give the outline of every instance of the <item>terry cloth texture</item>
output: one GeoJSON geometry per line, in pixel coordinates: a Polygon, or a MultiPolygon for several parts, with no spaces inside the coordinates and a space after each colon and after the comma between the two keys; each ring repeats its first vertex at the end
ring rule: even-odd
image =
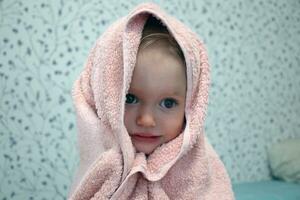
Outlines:
{"type": "Polygon", "coordinates": [[[98,199],[133,200],[156,200],[179,199],[190,200],[194,199],[213,200],[230,200],[234,198],[232,192],[230,180],[223,164],[204,136],[204,121],[208,99],[209,77],[209,65],[203,44],[192,31],[177,20],[167,14],[156,5],[151,3],[146,3],[140,5],[127,15],[111,25],[108,29],[96,42],[90,53],[83,71],[75,82],[73,90],[73,98],[77,115],[78,137],[80,153],[80,164],[69,194],[69,199],[76,200],[98,199]],[[126,94],[129,87],[134,68],[143,28],[146,21],[152,15],[163,23],[181,47],[185,58],[187,77],[187,91],[185,112],[186,124],[184,131],[179,136],[155,149],[147,158],[144,153],[137,153],[132,144],[131,139],[124,125],[124,111],[126,94]]]}

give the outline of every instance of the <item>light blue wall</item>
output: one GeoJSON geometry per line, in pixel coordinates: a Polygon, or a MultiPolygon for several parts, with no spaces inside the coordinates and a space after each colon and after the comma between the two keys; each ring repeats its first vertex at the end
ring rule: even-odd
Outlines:
{"type": "MultiPolygon", "coordinates": [[[[0,199],[64,199],[78,161],[78,153],[76,147],[76,128],[74,111],[70,95],[72,85],[82,68],[90,48],[98,36],[114,21],[124,15],[141,1],[121,1],[79,0],[75,1],[59,0],[48,1],[44,0],[29,1],[13,0],[0,0],[0,7],[0,181],[0,199]]],[[[187,1],[177,0],[175,1],[155,1],[171,14],[177,17],[199,34],[207,45],[212,71],[212,85],[210,93],[210,101],[206,123],[206,133],[227,167],[233,182],[262,180],[270,178],[265,150],[273,143],[285,138],[300,137],[300,0],[260,0],[245,1],[239,0],[215,0],[187,1]]]]}

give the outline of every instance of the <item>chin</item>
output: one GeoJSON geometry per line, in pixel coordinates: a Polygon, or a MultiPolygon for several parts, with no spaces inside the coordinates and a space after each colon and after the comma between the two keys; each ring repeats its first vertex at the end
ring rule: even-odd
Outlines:
{"type": "Polygon", "coordinates": [[[141,149],[142,150],[138,149],[137,148],[137,152],[141,152],[147,155],[151,154],[154,150],[153,149],[149,150],[141,149]]]}
{"type": "Polygon", "coordinates": [[[157,147],[147,148],[143,147],[143,148],[136,147],[136,151],[139,152],[145,153],[147,155],[151,154],[155,149],[157,147]]]}

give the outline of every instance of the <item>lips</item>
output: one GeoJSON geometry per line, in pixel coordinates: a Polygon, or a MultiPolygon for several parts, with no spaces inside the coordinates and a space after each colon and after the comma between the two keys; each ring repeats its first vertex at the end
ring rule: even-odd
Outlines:
{"type": "Polygon", "coordinates": [[[142,133],[135,133],[130,136],[135,140],[143,142],[149,142],[149,143],[153,142],[157,142],[159,140],[161,136],[155,136],[154,134],[142,133]]]}

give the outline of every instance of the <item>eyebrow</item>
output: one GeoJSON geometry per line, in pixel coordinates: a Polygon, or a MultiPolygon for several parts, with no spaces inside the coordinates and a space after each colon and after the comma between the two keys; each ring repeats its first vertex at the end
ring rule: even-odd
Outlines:
{"type": "MultiPolygon", "coordinates": [[[[178,90],[176,90],[171,92],[167,91],[163,91],[162,93],[166,94],[163,96],[169,96],[178,97],[182,97],[182,96],[178,90]]],[[[135,92],[139,93],[142,93],[143,95],[144,91],[145,90],[136,88],[132,88],[128,90],[129,91],[127,92],[132,91],[132,93],[137,93],[135,92]]]]}
{"type": "Polygon", "coordinates": [[[166,93],[166,96],[176,96],[181,97],[181,95],[178,91],[174,91],[176,92],[166,93]]]}

